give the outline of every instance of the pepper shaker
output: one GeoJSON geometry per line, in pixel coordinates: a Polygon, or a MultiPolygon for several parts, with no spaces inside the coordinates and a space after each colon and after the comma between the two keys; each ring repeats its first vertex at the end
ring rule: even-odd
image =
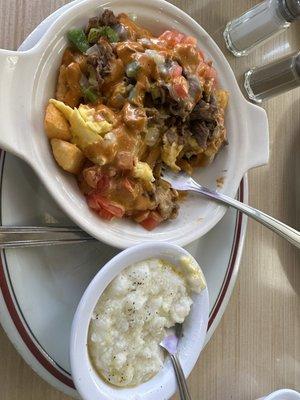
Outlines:
{"type": "Polygon", "coordinates": [[[246,72],[244,85],[249,98],[256,103],[260,103],[264,100],[300,86],[300,51],[289,55],[278,60],[273,61],[272,63],[253,68],[246,72]]]}
{"type": "Polygon", "coordinates": [[[238,18],[233,20],[228,23],[224,31],[223,35],[228,49],[237,57],[246,55],[255,47],[263,43],[272,36],[288,28],[292,22],[300,19],[300,0],[265,0],[248,11],[238,18]]]}

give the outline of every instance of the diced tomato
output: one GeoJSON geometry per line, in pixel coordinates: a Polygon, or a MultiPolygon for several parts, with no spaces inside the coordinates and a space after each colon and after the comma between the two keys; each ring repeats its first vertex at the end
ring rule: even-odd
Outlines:
{"type": "Polygon", "coordinates": [[[141,211],[137,214],[134,216],[134,220],[139,223],[141,223],[143,221],[149,216],[150,212],[149,210],[145,211],[141,211]]]}
{"type": "Polygon", "coordinates": [[[113,214],[108,211],[104,209],[100,209],[98,212],[99,216],[104,219],[110,221],[114,216],[113,214]]]}
{"type": "Polygon", "coordinates": [[[195,47],[197,46],[197,39],[191,36],[185,36],[181,41],[181,43],[188,44],[190,44],[195,47]]]}
{"type": "Polygon", "coordinates": [[[88,206],[92,209],[96,211],[97,211],[101,208],[100,207],[97,200],[97,195],[93,192],[86,196],[88,206]]]}
{"type": "Polygon", "coordinates": [[[200,62],[197,70],[199,76],[202,76],[207,79],[214,79],[216,82],[217,78],[217,74],[216,71],[213,66],[212,66],[205,62],[200,62]]]}
{"type": "Polygon", "coordinates": [[[159,40],[162,40],[166,42],[168,47],[173,47],[177,44],[181,43],[185,44],[189,44],[196,48],[197,44],[197,39],[191,36],[187,36],[180,32],[176,31],[171,31],[167,30],[162,34],[160,35],[159,40]]]}
{"type": "Polygon", "coordinates": [[[185,99],[188,95],[188,84],[186,80],[183,76],[180,76],[173,79],[171,89],[171,96],[175,98],[175,100],[185,99]]]}
{"type": "Polygon", "coordinates": [[[140,226],[141,225],[146,229],[150,231],[156,228],[162,221],[163,220],[161,216],[155,211],[151,211],[148,216],[147,218],[140,222],[140,226]]]}
{"type": "Polygon", "coordinates": [[[207,70],[205,75],[207,79],[208,78],[211,79],[215,79],[216,81],[217,76],[216,69],[215,71],[214,67],[210,66],[207,70]]]}
{"type": "Polygon", "coordinates": [[[171,77],[174,78],[175,78],[182,75],[182,67],[178,64],[174,63],[170,69],[169,72],[171,77]]]}
{"type": "Polygon", "coordinates": [[[101,196],[99,196],[98,199],[98,203],[100,206],[100,207],[114,215],[117,218],[122,218],[125,212],[125,208],[120,204],[109,200],[101,196]]]}
{"type": "Polygon", "coordinates": [[[97,190],[103,193],[104,192],[110,187],[110,182],[111,180],[109,176],[105,174],[102,174],[99,178],[97,184],[97,190]]]}
{"type": "Polygon", "coordinates": [[[135,192],[134,191],[134,183],[132,182],[127,178],[125,178],[123,182],[123,187],[131,193],[135,192]]]}
{"type": "Polygon", "coordinates": [[[175,31],[170,31],[168,30],[159,36],[159,40],[161,40],[165,41],[168,47],[173,47],[177,44],[181,42],[185,37],[185,35],[179,32],[175,31]]]}
{"type": "Polygon", "coordinates": [[[184,86],[180,84],[174,83],[173,86],[175,92],[179,98],[183,99],[187,97],[188,93],[188,92],[184,86]]]}
{"type": "Polygon", "coordinates": [[[87,195],[87,202],[89,207],[94,210],[98,212],[102,217],[106,219],[110,219],[113,217],[120,218],[122,218],[125,212],[125,208],[120,204],[109,200],[104,197],[98,192],[94,192],[87,195]],[[113,215],[111,217],[109,214],[113,215]]]}
{"type": "Polygon", "coordinates": [[[98,169],[97,169],[93,167],[87,167],[89,168],[85,168],[82,173],[84,181],[92,188],[95,189],[97,188],[97,184],[99,179],[99,176],[98,169]]]}
{"type": "Polygon", "coordinates": [[[108,189],[110,185],[110,178],[107,174],[103,174],[101,170],[101,167],[97,166],[93,166],[95,167],[90,167],[83,170],[83,177],[87,184],[92,188],[102,192],[108,189]]]}

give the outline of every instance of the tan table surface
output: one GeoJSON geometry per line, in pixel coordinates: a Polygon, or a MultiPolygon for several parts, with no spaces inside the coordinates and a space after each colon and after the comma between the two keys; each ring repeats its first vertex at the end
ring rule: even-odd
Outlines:
{"type": "MultiPolygon", "coordinates": [[[[246,243],[236,286],[222,320],[202,355],[189,380],[193,400],[252,400],[279,388],[286,387],[300,389],[300,252],[257,223],[249,221],[246,243]]],[[[249,172],[250,203],[300,230],[300,88],[265,103],[270,125],[270,164],[249,172]]],[[[0,327],[0,400],[65,400],[70,399],[48,385],[29,368],[13,347],[0,327]]],[[[48,15],[67,1],[63,0],[0,0],[0,48],[16,49],[27,35],[48,15]]],[[[225,23],[257,2],[250,0],[174,0],[173,2],[198,20],[218,43],[220,47],[224,49],[221,33],[225,23]]],[[[226,54],[239,80],[247,68],[300,48],[300,22],[246,58],[238,59],[226,54]]]]}

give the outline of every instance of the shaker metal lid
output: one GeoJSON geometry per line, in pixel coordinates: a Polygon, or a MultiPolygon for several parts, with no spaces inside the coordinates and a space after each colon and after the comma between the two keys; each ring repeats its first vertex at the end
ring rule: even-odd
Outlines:
{"type": "Polygon", "coordinates": [[[291,22],[295,20],[300,19],[300,0],[279,0],[279,8],[282,15],[288,22],[291,22]]]}

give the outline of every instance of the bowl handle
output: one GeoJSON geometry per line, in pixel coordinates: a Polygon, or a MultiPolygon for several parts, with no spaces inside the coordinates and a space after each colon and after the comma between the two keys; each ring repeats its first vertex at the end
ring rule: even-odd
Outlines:
{"type": "Polygon", "coordinates": [[[36,66],[38,61],[35,52],[30,51],[22,52],[13,51],[0,49],[0,89],[0,148],[10,152],[26,160],[26,156],[28,144],[26,146],[25,126],[28,125],[29,111],[29,100],[33,89],[34,75],[36,66]]]}
{"type": "Polygon", "coordinates": [[[247,101],[246,111],[248,136],[249,138],[246,160],[245,161],[245,172],[252,168],[260,166],[268,163],[269,157],[269,133],[268,120],[266,112],[264,109],[247,101]]]}

